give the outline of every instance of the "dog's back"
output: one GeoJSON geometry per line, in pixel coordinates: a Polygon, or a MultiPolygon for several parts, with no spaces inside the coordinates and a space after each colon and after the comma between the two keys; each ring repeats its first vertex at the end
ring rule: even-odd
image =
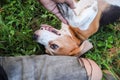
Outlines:
{"type": "MultiPolygon", "coordinates": [[[[103,10],[100,21],[100,25],[104,25],[109,24],[114,22],[120,18],[120,0],[105,0],[106,3],[108,3],[108,8],[107,6],[105,10],[104,8],[104,12],[103,10]]],[[[102,6],[104,5],[100,5],[100,7],[102,6]]],[[[103,0],[101,0],[101,1],[102,1],[103,0]]]]}

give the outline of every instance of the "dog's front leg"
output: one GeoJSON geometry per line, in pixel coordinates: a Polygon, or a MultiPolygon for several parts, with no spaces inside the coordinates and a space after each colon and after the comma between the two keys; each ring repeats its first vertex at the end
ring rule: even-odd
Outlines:
{"type": "Polygon", "coordinates": [[[79,23],[79,19],[75,14],[75,13],[67,4],[63,3],[59,3],[58,6],[59,9],[62,15],[68,22],[68,24],[72,26],[73,27],[79,27],[77,26],[81,23],[79,23]]]}
{"type": "Polygon", "coordinates": [[[83,31],[88,29],[90,25],[95,18],[98,12],[97,0],[96,2],[96,0],[90,1],[92,0],[88,0],[88,2],[86,2],[83,0],[80,1],[76,3],[76,7],[75,11],[71,9],[68,5],[64,3],[62,4],[58,4],[58,7],[60,11],[63,16],[68,22],[68,23],[71,27],[78,28],[81,30],[83,30],[83,31]],[[81,6],[84,4],[87,4],[85,6],[81,6]]]}

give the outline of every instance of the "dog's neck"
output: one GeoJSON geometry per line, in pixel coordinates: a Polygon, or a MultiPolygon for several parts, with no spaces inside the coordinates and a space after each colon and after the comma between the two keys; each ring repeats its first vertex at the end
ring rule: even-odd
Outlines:
{"type": "Polygon", "coordinates": [[[77,45],[80,45],[81,44],[83,40],[77,37],[77,36],[70,26],[66,24],[63,23],[61,24],[62,26],[60,30],[62,33],[63,34],[67,34],[71,36],[74,41],[75,41],[77,45]]]}
{"type": "Polygon", "coordinates": [[[71,26],[69,26],[69,30],[71,34],[73,39],[74,39],[78,46],[81,45],[81,44],[84,40],[75,33],[71,26]]]}

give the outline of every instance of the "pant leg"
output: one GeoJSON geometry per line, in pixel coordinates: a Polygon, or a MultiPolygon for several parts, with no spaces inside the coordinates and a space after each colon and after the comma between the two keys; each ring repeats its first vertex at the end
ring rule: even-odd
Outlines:
{"type": "Polygon", "coordinates": [[[43,55],[41,56],[29,56],[13,57],[1,57],[0,59],[0,63],[6,71],[9,80],[87,80],[87,77],[85,68],[81,65],[76,57],[62,56],[53,56],[43,55]]]}

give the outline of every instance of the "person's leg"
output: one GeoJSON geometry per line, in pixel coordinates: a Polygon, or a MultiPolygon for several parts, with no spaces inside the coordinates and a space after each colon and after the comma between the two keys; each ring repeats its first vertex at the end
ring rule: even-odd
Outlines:
{"type": "MultiPolygon", "coordinates": [[[[4,69],[6,72],[8,77],[8,79],[13,80],[101,80],[102,78],[102,72],[99,66],[93,61],[89,59],[81,58],[70,56],[58,56],[40,55],[31,55],[33,56],[28,56],[10,57],[4,57],[0,58],[2,62],[1,65],[3,66],[2,71],[4,67],[4,69]]],[[[0,80],[8,80],[6,79],[1,79],[0,77],[0,80]]],[[[3,73],[4,77],[5,76],[4,78],[7,78],[3,73]]]]}
{"type": "Polygon", "coordinates": [[[6,73],[2,66],[0,64],[0,80],[8,80],[7,74],[6,73]]]}

